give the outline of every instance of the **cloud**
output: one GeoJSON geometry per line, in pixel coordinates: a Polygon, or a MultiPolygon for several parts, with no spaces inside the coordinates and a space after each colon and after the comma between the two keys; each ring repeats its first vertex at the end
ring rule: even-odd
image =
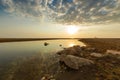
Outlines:
{"type": "Polygon", "coordinates": [[[0,0],[0,8],[1,8],[5,11],[9,13],[14,14],[30,17],[38,18],[43,19],[43,17],[47,18],[48,20],[64,24],[98,24],[107,23],[116,22],[120,22],[120,0],[0,0]]]}

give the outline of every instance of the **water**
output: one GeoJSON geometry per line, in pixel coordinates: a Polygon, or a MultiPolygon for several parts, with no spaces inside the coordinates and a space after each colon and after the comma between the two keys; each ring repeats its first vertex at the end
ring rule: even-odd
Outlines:
{"type": "MultiPolygon", "coordinates": [[[[12,63],[17,64],[17,67],[19,63],[16,61],[23,61],[25,58],[26,64],[30,62],[28,61],[32,62],[29,60],[33,60],[34,61],[35,59],[32,58],[37,57],[41,57],[40,61],[39,59],[40,63],[39,61],[40,64],[44,62],[44,63],[47,62],[47,65],[52,64],[57,61],[57,58],[55,53],[61,50],[63,50],[63,48],[70,47],[74,46],[75,45],[85,46],[85,44],[79,41],[75,40],[46,40],[42,41],[36,41],[20,42],[14,42],[0,43],[0,71],[1,71],[6,72],[3,70],[7,70],[2,68],[4,67],[5,69],[6,67],[5,68],[6,64],[8,66],[7,64],[11,64],[12,63]],[[49,43],[49,45],[45,46],[44,45],[45,42],[49,43]],[[63,46],[60,46],[61,45],[63,46]]],[[[2,72],[1,72],[0,76],[3,75],[2,72]]],[[[35,61],[35,62],[36,63],[38,61],[35,61]]],[[[13,69],[12,71],[14,71],[13,69]]],[[[5,72],[4,74],[6,74],[5,72]]],[[[1,77],[0,79],[2,79],[1,77]]]]}
{"type": "Polygon", "coordinates": [[[36,53],[43,54],[51,54],[63,49],[65,47],[71,47],[75,45],[79,45],[84,46],[84,45],[83,43],[76,40],[47,40],[43,41],[38,41],[22,42],[14,42],[4,43],[0,43],[0,63],[3,59],[5,61],[7,59],[13,58],[12,59],[17,57],[30,56],[34,54],[35,55],[36,53]],[[48,46],[44,46],[44,42],[50,43],[49,44],[48,46]],[[62,45],[61,47],[59,46],[62,45]]]}

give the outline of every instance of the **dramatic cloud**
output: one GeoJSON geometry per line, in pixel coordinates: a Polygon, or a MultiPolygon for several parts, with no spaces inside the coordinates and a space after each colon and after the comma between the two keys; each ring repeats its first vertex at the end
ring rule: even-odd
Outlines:
{"type": "Polygon", "coordinates": [[[42,17],[46,17],[49,21],[50,20],[60,23],[71,24],[90,24],[107,23],[116,22],[120,22],[120,0],[0,0],[0,8],[9,13],[11,13],[15,14],[29,17],[33,17],[38,18],[38,17],[42,19],[42,17]]]}

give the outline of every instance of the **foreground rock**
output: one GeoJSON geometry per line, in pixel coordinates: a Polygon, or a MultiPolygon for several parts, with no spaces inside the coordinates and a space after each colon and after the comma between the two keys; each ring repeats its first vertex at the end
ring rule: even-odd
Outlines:
{"type": "Polygon", "coordinates": [[[81,67],[84,66],[88,66],[93,64],[95,63],[91,60],[83,58],[78,57],[71,55],[61,55],[60,57],[60,61],[65,63],[65,65],[73,69],[77,70],[81,67]]]}

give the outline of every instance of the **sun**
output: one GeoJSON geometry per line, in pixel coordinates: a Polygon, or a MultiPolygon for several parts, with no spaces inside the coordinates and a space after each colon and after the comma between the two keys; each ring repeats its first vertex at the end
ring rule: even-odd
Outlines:
{"type": "Polygon", "coordinates": [[[69,26],[67,27],[67,31],[69,34],[73,34],[77,33],[78,29],[78,27],[74,26],[69,26]]]}

